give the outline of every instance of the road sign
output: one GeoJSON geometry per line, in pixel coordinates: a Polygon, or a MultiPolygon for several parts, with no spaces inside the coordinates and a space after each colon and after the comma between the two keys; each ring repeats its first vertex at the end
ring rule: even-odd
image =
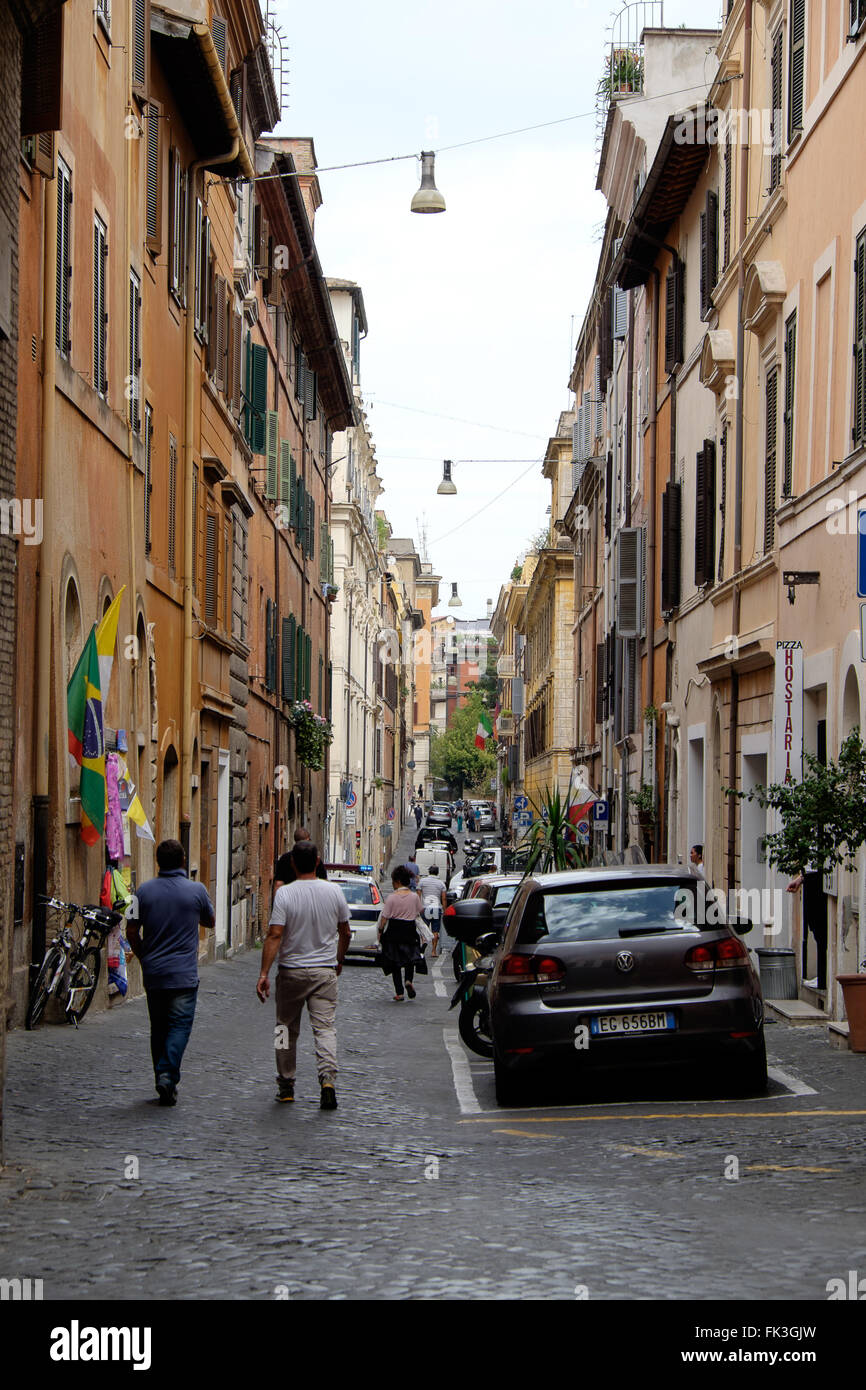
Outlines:
{"type": "Polygon", "coordinates": [[[593,804],[592,811],[592,818],[595,823],[606,823],[609,818],[609,808],[607,800],[600,799],[593,804]]]}
{"type": "Polygon", "coordinates": [[[858,537],[857,560],[857,592],[859,597],[866,597],[866,511],[858,509],[858,537]]]}
{"type": "Polygon", "coordinates": [[[355,795],[350,782],[348,792],[346,798],[346,803],[347,808],[354,808],[357,801],[356,793],[355,795]]]}
{"type": "Polygon", "coordinates": [[[521,811],[515,818],[516,823],[524,827],[528,827],[532,825],[533,819],[531,811],[521,811]]]}
{"type": "Polygon", "coordinates": [[[514,802],[513,804],[515,812],[525,812],[528,808],[528,798],[523,795],[514,797],[514,802]]]}
{"type": "Polygon", "coordinates": [[[386,816],[389,821],[393,821],[395,817],[395,811],[394,807],[387,808],[386,816]]]}
{"type": "Polygon", "coordinates": [[[347,826],[354,825],[356,820],[355,810],[347,810],[345,814],[345,822],[347,826]]]}
{"type": "Polygon", "coordinates": [[[576,829],[578,834],[585,843],[584,837],[589,837],[590,825],[589,821],[584,818],[577,822],[576,829]]]}

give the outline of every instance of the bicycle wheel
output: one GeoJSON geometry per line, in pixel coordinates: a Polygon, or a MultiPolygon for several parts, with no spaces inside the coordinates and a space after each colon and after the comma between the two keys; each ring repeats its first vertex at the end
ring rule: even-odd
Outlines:
{"type": "Polygon", "coordinates": [[[57,972],[63,962],[63,951],[58,947],[52,947],[47,951],[32,990],[25,1018],[25,1029],[30,1030],[36,1026],[43,1016],[50,995],[53,982],[57,972]]]}
{"type": "Polygon", "coordinates": [[[69,990],[70,1005],[67,1009],[67,1016],[70,1022],[77,1024],[85,1015],[94,997],[101,967],[101,951],[94,947],[86,950],[73,961],[70,971],[69,990]]]}

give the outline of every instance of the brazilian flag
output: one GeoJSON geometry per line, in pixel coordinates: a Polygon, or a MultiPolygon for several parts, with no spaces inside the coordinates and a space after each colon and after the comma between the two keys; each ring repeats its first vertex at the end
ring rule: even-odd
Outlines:
{"type": "Polygon", "coordinates": [[[95,626],[91,632],[67,687],[68,741],[70,755],[80,767],[81,837],[89,845],[97,843],[103,834],[106,810],[105,753],[99,661],[95,626]]]}

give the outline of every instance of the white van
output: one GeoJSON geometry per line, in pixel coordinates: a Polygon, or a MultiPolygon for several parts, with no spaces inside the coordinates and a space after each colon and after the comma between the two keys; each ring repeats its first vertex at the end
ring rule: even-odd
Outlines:
{"type": "Polygon", "coordinates": [[[435,864],[438,869],[438,875],[445,887],[448,883],[451,870],[451,856],[445,845],[432,848],[428,846],[423,849],[418,849],[415,854],[415,859],[422,878],[430,873],[430,868],[435,864]]]}

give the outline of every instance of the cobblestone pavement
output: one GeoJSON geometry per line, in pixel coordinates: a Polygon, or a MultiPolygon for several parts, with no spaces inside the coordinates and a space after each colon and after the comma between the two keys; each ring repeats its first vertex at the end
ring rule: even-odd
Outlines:
{"type": "Polygon", "coordinates": [[[0,1176],[0,1275],[43,1279],[45,1298],[572,1298],[583,1285],[591,1298],[824,1299],[827,1280],[866,1268],[863,1130],[866,1107],[866,1058],[832,1050],[820,1028],[768,1027],[770,1059],[786,1074],[763,1100],[730,1102],[702,1093],[700,1086],[611,1083],[579,1104],[498,1112],[490,1065],[464,1052],[435,974],[422,981],[416,1003],[393,1004],[389,980],[369,965],[348,966],[341,977],[338,1028],[341,1066],[336,1113],[320,1112],[310,1031],[304,1023],[299,1046],[298,1100],[289,1107],[273,1103],[273,1008],[254,997],[260,954],[254,952],[205,968],[177,1109],[160,1109],[152,1098],[146,1005],[142,998],[87,1018],[79,1030],[50,1025],[8,1038],[6,1167],[0,1176]],[[739,1180],[724,1178],[732,1157],[739,1162],[739,1180]]]}

